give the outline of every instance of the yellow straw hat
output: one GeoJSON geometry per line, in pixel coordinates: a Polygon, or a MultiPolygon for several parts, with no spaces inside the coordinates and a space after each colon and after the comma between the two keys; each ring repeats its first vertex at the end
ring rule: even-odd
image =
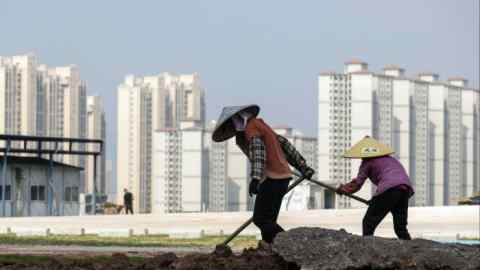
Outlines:
{"type": "Polygon", "coordinates": [[[394,150],[388,146],[383,144],[376,140],[366,135],[362,140],[357,143],[347,151],[344,155],[345,158],[370,158],[384,156],[389,155],[394,153],[394,150]]]}

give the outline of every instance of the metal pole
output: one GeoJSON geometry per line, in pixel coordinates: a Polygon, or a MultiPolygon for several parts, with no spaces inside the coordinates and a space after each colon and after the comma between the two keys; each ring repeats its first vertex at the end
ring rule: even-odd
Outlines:
{"type": "MultiPolygon", "coordinates": [[[[323,187],[332,191],[336,193],[338,193],[337,190],[338,189],[334,187],[319,181],[314,179],[306,179],[309,181],[323,187]]],[[[340,194],[351,198],[366,204],[368,205],[369,203],[369,201],[355,195],[351,194],[340,194]]],[[[295,175],[300,176],[300,174],[296,172],[294,172],[295,175]]]]}
{"type": "MultiPolygon", "coordinates": [[[[253,222],[253,217],[251,217],[226,239],[221,245],[228,245],[228,243],[241,233],[241,232],[253,222]]],[[[286,194],[293,189],[304,180],[306,179],[304,178],[306,177],[302,176],[289,186],[287,192],[284,194],[286,194]]]]}
{"type": "Polygon", "coordinates": [[[53,217],[53,208],[54,192],[53,173],[53,169],[54,165],[53,160],[54,153],[56,153],[57,153],[58,149],[58,142],[55,142],[54,147],[54,152],[49,155],[49,167],[48,171],[47,190],[47,200],[48,214],[53,217]]]}
{"type": "Polygon", "coordinates": [[[53,154],[50,154],[49,157],[48,177],[47,182],[47,203],[48,215],[51,216],[52,216],[53,210],[53,188],[51,184],[52,179],[53,175],[53,154]]]}
{"type": "Polygon", "coordinates": [[[93,213],[91,214],[95,215],[96,213],[96,187],[97,169],[97,154],[95,154],[94,157],[93,172],[94,170],[93,177],[93,196],[92,200],[93,208],[93,213]]]}
{"type": "Polygon", "coordinates": [[[4,152],[4,156],[2,172],[2,187],[1,191],[2,203],[2,216],[5,217],[6,215],[6,203],[5,199],[6,191],[7,169],[7,164],[8,154],[10,147],[10,140],[7,140],[6,145],[5,151],[4,152]]]}

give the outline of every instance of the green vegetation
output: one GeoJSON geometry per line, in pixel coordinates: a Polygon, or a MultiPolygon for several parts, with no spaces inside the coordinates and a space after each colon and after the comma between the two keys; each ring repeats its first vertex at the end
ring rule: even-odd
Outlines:
{"type": "MultiPolygon", "coordinates": [[[[117,246],[140,247],[213,247],[223,241],[226,237],[218,236],[207,236],[196,239],[173,239],[165,235],[131,236],[132,237],[100,237],[96,235],[86,235],[82,236],[62,235],[38,236],[26,236],[18,237],[13,234],[0,234],[0,243],[4,244],[21,245],[69,245],[92,246],[117,246]]],[[[256,246],[257,240],[252,236],[240,236],[231,242],[230,246],[234,248],[246,248],[256,246]]]]}

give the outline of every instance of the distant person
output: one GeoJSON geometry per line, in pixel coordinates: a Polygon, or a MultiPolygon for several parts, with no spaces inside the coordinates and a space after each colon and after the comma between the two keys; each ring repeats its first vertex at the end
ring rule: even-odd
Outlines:
{"type": "Polygon", "coordinates": [[[249,192],[250,196],[256,195],[253,216],[253,222],[261,230],[262,240],[259,244],[265,247],[269,247],[278,233],[284,231],[277,221],[283,197],[286,193],[292,176],[291,165],[301,172],[305,178],[311,179],[315,171],[308,166],[304,158],[287,139],[275,133],[261,118],[257,118],[260,108],[256,105],[224,107],[211,138],[216,142],[221,142],[236,136],[236,144],[249,159],[251,164],[249,192]]]}
{"type": "Polygon", "coordinates": [[[399,239],[406,240],[412,239],[407,229],[408,217],[408,209],[409,199],[414,193],[409,177],[404,168],[399,161],[390,155],[394,153],[392,149],[372,138],[367,136],[349,150],[344,155],[345,158],[361,158],[362,160],[357,177],[350,182],[339,187],[337,192],[341,194],[352,194],[360,190],[366,179],[369,178],[372,183],[377,186],[375,194],[370,201],[369,206],[363,220],[362,228],[364,237],[373,235],[376,228],[389,212],[393,215],[394,230],[399,239]]]}
{"type": "Polygon", "coordinates": [[[125,187],[124,192],[124,202],[125,212],[128,216],[129,211],[132,215],[133,213],[133,206],[132,208],[133,202],[133,196],[131,192],[129,192],[125,187]]]}

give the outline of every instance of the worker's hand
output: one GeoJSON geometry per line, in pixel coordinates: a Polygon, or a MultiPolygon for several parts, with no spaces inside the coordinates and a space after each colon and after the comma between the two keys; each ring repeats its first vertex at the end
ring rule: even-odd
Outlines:
{"type": "Polygon", "coordinates": [[[258,179],[253,178],[250,182],[249,187],[249,194],[251,198],[254,194],[256,194],[254,195],[259,194],[258,193],[260,182],[258,179]]]}
{"type": "Polygon", "coordinates": [[[342,194],[352,194],[356,192],[360,189],[360,186],[355,182],[353,181],[346,184],[341,184],[337,189],[337,193],[342,194]]]}
{"type": "Polygon", "coordinates": [[[311,179],[314,174],[315,174],[315,171],[310,167],[306,165],[302,167],[300,171],[303,176],[307,179],[311,179]]]}

